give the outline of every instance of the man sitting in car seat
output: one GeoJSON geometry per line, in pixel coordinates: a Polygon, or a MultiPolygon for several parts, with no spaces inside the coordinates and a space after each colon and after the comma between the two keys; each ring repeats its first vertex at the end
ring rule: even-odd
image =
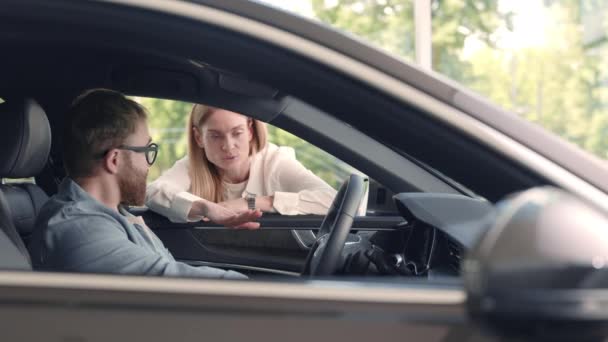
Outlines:
{"type": "MultiPolygon", "coordinates": [[[[65,119],[63,154],[67,176],[60,185],[58,192],[43,207],[37,219],[30,247],[34,269],[70,272],[108,273],[219,278],[247,278],[240,273],[209,267],[195,267],[176,261],[160,240],[146,225],[142,218],[134,216],[125,210],[125,205],[143,206],[145,198],[147,171],[157,158],[158,146],[151,141],[147,124],[147,112],[141,105],[112,90],[94,89],[81,94],[73,103],[65,119]]],[[[225,226],[249,229],[259,228],[259,223],[254,222],[263,214],[257,209],[236,213],[209,201],[204,209],[207,218],[225,226]]]]}

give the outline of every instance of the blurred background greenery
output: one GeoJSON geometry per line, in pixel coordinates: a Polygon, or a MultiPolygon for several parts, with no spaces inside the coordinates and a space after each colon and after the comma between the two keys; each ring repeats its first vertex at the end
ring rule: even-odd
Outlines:
{"type": "MultiPolygon", "coordinates": [[[[506,109],[530,121],[538,124],[603,159],[608,158],[608,1],[604,0],[428,0],[431,6],[432,46],[432,70],[458,82],[475,91],[506,109]]],[[[414,0],[260,0],[266,3],[317,21],[354,36],[409,62],[415,61],[414,0]]]]}

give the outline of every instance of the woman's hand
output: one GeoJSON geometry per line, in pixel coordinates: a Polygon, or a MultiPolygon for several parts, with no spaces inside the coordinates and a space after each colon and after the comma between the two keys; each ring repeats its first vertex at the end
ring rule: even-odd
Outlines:
{"type": "Polygon", "coordinates": [[[221,206],[227,209],[237,212],[248,210],[248,205],[246,199],[242,198],[236,198],[238,199],[234,199],[225,201],[218,203],[221,206]]]}
{"type": "Polygon", "coordinates": [[[262,216],[262,212],[258,210],[232,210],[221,205],[205,200],[194,202],[190,211],[190,218],[198,217],[209,220],[227,227],[243,229],[258,229],[261,225],[257,222],[253,222],[262,216]]]}
{"type": "MultiPolygon", "coordinates": [[[[220,205],[230,210],[237,212],[248,210],[247,200],[243,198],[238,198],[231,200],[225,201],[218,203],[220,205]]],[[[273,212],[273,196],[261,196],[256,198],[256,208],[264,212],[273,212]]]]}

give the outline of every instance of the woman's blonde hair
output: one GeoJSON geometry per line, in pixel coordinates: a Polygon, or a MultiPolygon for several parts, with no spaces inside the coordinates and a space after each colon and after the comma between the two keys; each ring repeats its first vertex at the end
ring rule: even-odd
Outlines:
{"type": "MultiPolygon", "coordinates": [[[[218,108],[199,104],[195,104],[192,108],[187,126],[188,141],[189,174],[191,182],[191,193],[202,198],[218,203],[224,200],[224,191],[220,175],[216,166],[208,160],[204,151],[197,143],[195,138],[194,129],[197,129],[202,138],[201,127],[211,114],[221,109],[218,108]]],[[[256,119],[250,119],[252,123],[252,139],[250,143],[249,154],[251,156],[266,147],[267,141],[267,131],[266,124],[256,119]]]]}

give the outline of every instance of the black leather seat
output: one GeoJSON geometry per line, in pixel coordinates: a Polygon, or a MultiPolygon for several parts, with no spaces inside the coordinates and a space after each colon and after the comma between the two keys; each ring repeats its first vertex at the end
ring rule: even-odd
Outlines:
{"type": "MultiPolygon", "coordinates": [[[[51,132],[48,119],[42,108],[33,99],[8,99],[0,105],[0,178],[5,179],[20,179],[34,177],[43,169],[47,161],[51,145],[51,132]]],[[[47,194],[39,187],[31,182],[24,181],[0,184],[0,269],[31,269],[31,261],[25,245],[34,227],[35,220],[42,206],[48,198],[47,194]]]]}

